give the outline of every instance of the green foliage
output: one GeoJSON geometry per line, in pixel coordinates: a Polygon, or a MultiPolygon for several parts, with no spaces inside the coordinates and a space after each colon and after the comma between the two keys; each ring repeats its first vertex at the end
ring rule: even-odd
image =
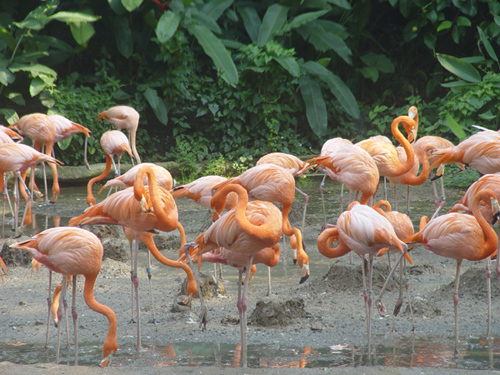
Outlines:
{"type": "MultiPolygon", "coordinates": [[[[46,94],[42,100],[48,102],[52,101],[47,91],[53,88],[58,75],[52,66],[62,63],[71,57],[77,49],[84,48],[95,32],[92,23],[100,19],[88,11],[57,11],[59,0],[51,0],[45,2],[26,14],[25,18],[16,22],[11,16],[14,12],[9,8],[7,12],[3,7],[9,5],[3,4],[0,14],[0,34],[1,38],[0,47],[0,94],[9,100],[12,105],[24,106],[27,100],[25,96],[28,92],[31,97],[35,97],[42,93],[46,94]],[[71,33],[78,46],[73,47],[69,44],[65,35],[58,34],[50,35],[45,32],[47,25],[53,21],[59,21],[69,25],[71,33]]],[[[9,124],[15,122],[19,117],[14,109],[8,107],[0,109],[9,124]]],[[[23,14],[25,3],[18,3],[15,7],[19,7],[17,14],[23,14]]]]}
{"type": "Polygon", "coordinates": [[[479,172],[475,169],[469,168],[464,171],[461,170],[453,164],[446,167],[445,173],[443,174],[444,182],[445,186],[447,186],[466,190],[470,185],[478,180],[481,176],[479,172]]]}

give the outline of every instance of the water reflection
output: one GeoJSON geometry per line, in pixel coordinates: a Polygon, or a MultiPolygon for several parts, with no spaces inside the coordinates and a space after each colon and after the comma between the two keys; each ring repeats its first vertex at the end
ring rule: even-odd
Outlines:
{"type": "MultiPolygon", "coordinates": [[[[433,367],[475,370],[500,369],[500,363],[493,360],[500,352],[500,339],[488,340],[482,337],[470,340],[468,347],[460,352],[458,356],[454,355],[453,342],[445,343],[433,337],[416,338],[413,336],[396,340],[392,346],[377,345],[370,361],[364,349],[345,345],[335,345],[320,348],[283,346],[279,344],[271,345],[248,345],[248,363],[251,368],[296,368],[377,366],[396,367],[433,367]]],[[[240,359],[240,345],[221,343],[182,342],[155,346],[142,352],[136,352],[133,347],[127,348],[119,348],[112,363],[115,367],[124,366],[141,367],[145,366],[166,367],[188,366],[193,367],[211,366],[226,367],[239,367],[240,359]]],[[[51,362],[55,348],[44,349],[33,344],[19,343],[0,344],[0,361],[9,361],[21,364],[34,364],[40,362],[51,362]]],[[[98,343],[84,343],[80,347],[80,364],[92,366],[100,360],[101,352],[98,343]]],[[[70,350],[61,355],[71,357],[70,350]]]]}

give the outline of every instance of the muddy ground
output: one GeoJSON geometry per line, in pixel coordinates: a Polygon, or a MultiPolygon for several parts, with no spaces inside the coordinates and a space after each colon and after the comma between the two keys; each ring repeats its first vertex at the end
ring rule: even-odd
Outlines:
{"type": "MultiPolygon", "coordinates": [[[[114,309],[118,318],[118,351],[112,366],[104,370],[96,368],[107,329],[107,319],[87,308],[81,295],[83,284],[80,279],[77,301],[80,349],[82,366],[78,368],[54,365],[56,332],[51,323],[49,349],[44,349],[46,329],[48,272],[43,267],[38,275],[31,275],[30,256],[8,250],[8,244],[18,240],[2,239],[2,255],[10,270],[0,288],[0,373],[54,373],[81,374],[108,373],[112,374],[135,373],[153,374],[167,370],[173,373],[278,374],[316,374],[334,371],[352,374],[422,374],[467,373],[476,368],[492,373],[500,367],[499,317],[500,305],[498,284],[492,263],[493,318],[491,346],[486,345],[487,318],[485,262],[463,262],[460,282],[460,351],[458,357],[453,355],[454,335],[453,287],[456,265],[454,260],[437,257],[421,247],[412,252],[414,264],[406,269],[413,305],[414,331],[406,294],[398,317],[382,317],[373,309],[372,327],[374,356],[369,361],[366,353],[366,327],[360,261],[357,256],[329,260],[318,254],[316,244],[323,222],[319,198],[315,195],[311,200],[304,236],[311,261],[311,278],[299,286],[300,270],[292,262],[289,247],[274,270],[271,295],[267,296],[267,269],[261,265],[249,287],[248,314],[249,369],[240,369],[237,364],[240,335],[236,305],[237,287],[237,270],[223,267],[223,281],[215,289],[213,297],[206,299],[209,319],[206,331],[202,332],[197,323],[200,304],[196,299],[188,309],[179,309],[176,303],[182,296],[183,270],[166,268],[155,261],[153,272],[153,291],[156,321],[154,325],[146,271],[146,251],[142,249],[140,261],[142,336],[143,352],[135,353],[136,325],[131,323],[128,245],[120,228],[93,228],[102,239],[107,255],[95,287],[96,299],[114,309]],[[211,348],[206,356],[216,358],[211,362],[203,362],[197,347],[231,347],[220,359],[211,348]],[[480,362],[467,360],[473,345],[482,347],[487,359],[480,362]]],[[[71,217],[80,214],[85,206],[84,194],[66,201],[64,188],[56,205],[35,204],[34,211],[39,216],[48,215],[45,222],[52,226],[53,216],[61,216],[61,226],[71,217]]],[[[180,220],[186,229],[188,240],[194,240],[208,224],[207,210],[181,199],[178,203],[180,220]]],[[[412,220],[416,225],[422,213],[432,214],[433,198],[429,185],[412,189],[412,220]]],[[[165,256],[175,260],[180,238],[177,233],[155,235],[157,245],[165,256]]],[[[333,222],[339,213],[337,187],[330,185],[326,188],[328,221],[333,222]]],[[[374,296],[378,295],[388,270],[387,257],[375,263],[374,296]]],[[[397,276],[393,288],[383,299],[390,313],[399,295],[397,276]]],[[[292,223],[299,225],[303,198],[298,196],[292,223]]],[[[446,211],[464,192],[448,191],[446,211]]],[[[63,349],[61,363],[72,362],[74,352],[63,349]]],[[[213,280],[214,265],[204,264],[201,269],[213,280]]],[[[316,192],[319,181],[303,186],[306,191],[316,192]]],[[[404,198],[407,190],[400,189],[404,198]]]]}

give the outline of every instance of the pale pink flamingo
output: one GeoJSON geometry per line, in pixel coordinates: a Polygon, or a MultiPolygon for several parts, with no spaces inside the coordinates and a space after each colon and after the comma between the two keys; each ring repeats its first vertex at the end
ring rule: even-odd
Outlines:
{"type": "MultiPolygon", "coordinates": [[[[102,245],[98,237],[89,231],[80,228],[59,227],[46,230],[32,238],[10,246],[27,251],[38,261],[54,272],[61,273],[64,277],[73,276],[73,302],[72,311],[75,334],[75,364],[78,364],[77,314],[75,304],[77,274],[85,277],[84,293],[85,302],[91,309],[104,315],[109,320],[109,327],[108,334],[103,347],[103,359],[99,365],[105,367],[109,364],[118,347],[116,338],[117,322],[116,316],[112,309],[99,303],[95,299],[93,292],[94,285],[101,268],[103,249],[102,245]]],[[[58,333],[57,362],[58,362],[60,341],[58,333]]],[[[63,280],[63,295],[65,295],[65,284],[63,280]]]]}

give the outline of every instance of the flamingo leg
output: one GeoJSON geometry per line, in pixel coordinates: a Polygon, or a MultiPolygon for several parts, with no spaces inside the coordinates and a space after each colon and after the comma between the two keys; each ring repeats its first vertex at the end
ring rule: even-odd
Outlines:
{"type": "Polygon", "coordinates": [[[412,332],[415,332],[416,327],[415,326],[413,311],[410,294],[409,293],[409,285],[408,280],[406,276],[406,259],[404,259],[403,262],[403,267],[404,271],[403,272],[405,280],[404,283],[407,295],[408,301],[408,305],[410,313],[412,324],[412,332]]]}
{"type": "Polygon", "coordinates": [[[147,275],[148,275],[149,287],[151,301],[153,317],[153,324],[157,325],[156,324],[156,318],[154,304],[154,299],[153,295],[152,284],[151,280],[152,276],[151,265],[152,267],[151,260],[151,254],[148,250],[148,266],[146,267],[147,275]]]}
{"type": "MultiPolygon", "coordinates": [[[[62,308],[63,308],[61,303],[58,308],[57,314],[59,323],[57,327],[57,336],[56,357],[56,364],[60,363],[59,362],[60,352],[60,344],[61,324],[60,324],[63,314],[62,308]]],[[[62,281],[62,287],[60,295],[60,298],[64,301],[66,297],[67,281],[67,280],[66,276],[63,276],[62,281]]]]}
{"type": "Polygon", "coordinates": [[[460,272],[460,268],[462,261],[463,260],[457,260],[456,276],[455,281],[455,289],[453,297],[454,306],[455,318],[455,354],[458,354],[458,305],[459,299],[458,294],[459,280],[460,272]]]}
{"type": "Polygon", "coordinates": [[[368,354],[370,358],[371,352],[371,318],[372,296],[372,287],[373,265],[374,257],[371,253],[369,256],[369,273],[368,277],[369,283],[368,288],[367,309],[367,325],[368,347],[368,354]]]}
{"type": "Polygon", "coordinates": [[[242,352],[242,367],[245,368],[247,367],[247,301],[246,296],[247,288],[249,283],[250,271],[253,261],[253,256],[250,256],[246,268],[246,273],[244,285],[243,285],[240,297],[237,304],[238,310],[240,314],[241,345],[242,347],[241,354],[242,352]]]}
{"type": "Polygon", "coordinates": [[[271,294],[271,267],[268,266],[268,287],[267,296],[270,296],[271,294]]]}
{"type": "Polygon", "coordinates": [[[394,188],[394,198],[395,210],[398,211],[397,200],[397,183],[394,183],[393,190],[394,188]]]}
{"type": "Polygon", "coordinates": [[[134,323],[136,323],[135,319],[134,310],[134,281],[133,277],[134,271],[134,258],[133,243],[129,241],[130,248],[130,252],[131,268],[130,272],[131,278],[131,318],[129,322],[129,324],[134,323]]]}
{"type": "Polygon", "coordinates": [[[341,184],[340,202],[340,213],[344,212],[343,211],[343,198],[344,184],[341,184]]]}
{"type": "Polygon", "coordinates": [[[139,243],[139,235],[136,235],[135,241],[134,260],[134,264],[132,276],[132,279],[134,287],[136,302],[136,310],[137,332],[137,341],[136,350],[138,351],[142,350],[141,335],[140,312],[139,288],[139,280],[137,274],[138,261],[139,243]]]}
{"type": "MultiPolygon", "coordinates": [[[[323,189],[326,177],[326,174],[325,174],[320,184],[320,194],[322,202],[322,206],[324,219],[324,224],[326,227],[326,217],[325,204],[324,200],[323,189]]],[[[341,197],[341,206],[342,204],[342,195],[341,197]]]]}
{"type": "Polygon", "coordinates": [[[410,213],[410,185],[407,185],[407,211],[406,213],[409,217],[410,213]]]}
{"type": "Polygon", "coordinates": [[[487,337],[491,337],[491,272],[490,268],[491,264],[491,259],[489,256],[487,259],[486,275],[487,279],[487,290],[488,310],[488,320],[487,333],[487,337]]]}
{"type": "Polygon", "coordinates": [[[390,282],[392,275],[396,268],[400,263],[406,253],[407,252],[403,252],[398,258],[386,279],[386,280],[381,290],[379,295],[375,301],[376,304],[379,311],[380,315],[385,317],[386,308],[382,302],[382,297],[384,293],[388,283],[390,282]]]}
{"type": "Polygon", "coordinates": [[[303,216],[301,226],[301,232],[303,233],[304,231],[306,214],[307,210],[307,206],[309,198],[309,196],[296,187],[296,191],[300,193],[304,198],[304,205],[303,216]]]}
{"type": "Polygon", "coordinates": [[[53,271],[49,270],[49,280],[48,295],[47,299],[48,309],[47,326],[46,333],[46,339],[44,347],[45,348],[49,347],[48,346],[49,337],[50,321],[50,312],[52,303],[51,296],[51,288],[52,272],[53,271]]]}
{"type": "Polygon", "coordinates": [[[74,336],[75,354],[75,366],[78,366],[78,327],[77,322],[78,314],[76,308],[76,287],[77,275],[73,275],[73,284],[72,305],[71,310],[73,321],[74,336]]]}

